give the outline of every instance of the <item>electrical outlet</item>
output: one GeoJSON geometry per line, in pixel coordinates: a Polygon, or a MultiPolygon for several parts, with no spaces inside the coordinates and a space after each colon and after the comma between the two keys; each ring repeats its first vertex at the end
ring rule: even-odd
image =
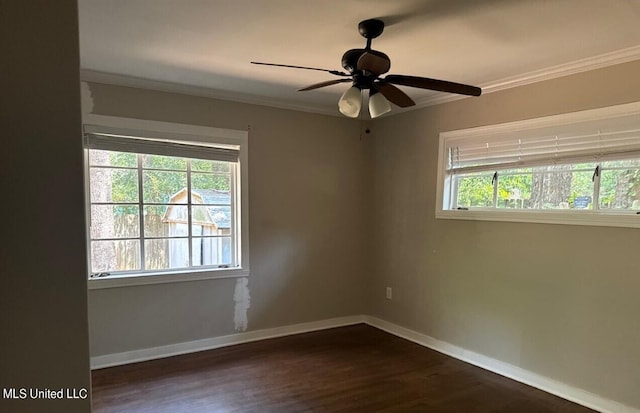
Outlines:
{"type": "Polygon", "coordinates": [[[391,300],[392,298],[392,288],[390,287],[386,287],[386,299],[387,299],[391,300]]]}

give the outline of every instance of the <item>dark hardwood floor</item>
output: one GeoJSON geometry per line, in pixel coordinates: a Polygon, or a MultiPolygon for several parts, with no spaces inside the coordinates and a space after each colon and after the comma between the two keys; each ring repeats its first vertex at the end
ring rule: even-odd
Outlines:
{"type": "Polygon", "coordinates": [[[488,412],[540,413],[545,412],[594,412],[588,409],[544,392],[460,361],[366,325],[356,325],[239,345],[208,351],[93,371],[93,412],[152,412],[156,413],[203,412],[403,412],[441,412],[445,413],[488,412]]]}

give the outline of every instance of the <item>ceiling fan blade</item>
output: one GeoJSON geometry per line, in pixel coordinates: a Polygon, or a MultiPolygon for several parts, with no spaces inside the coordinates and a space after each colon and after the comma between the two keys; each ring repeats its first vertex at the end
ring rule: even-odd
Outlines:
{"type": "Polygon", "coordinates": [[[290,65],[280,64],[257,62],[252,61],[251,64],[270,66],[282,67],[289,68],[293,68],[311,70],[321,71],[330,73],[335,75],[342,76],[351,76],[350,74],[343,72],[335,70],[302,66],[290,65]]]}
{"type": "Polygon", "coordinates": [[[353,81],[351,80],[353,79],[334,79],[336,80],[331,80],[317,83],[310,85],[304,88],[297,90],[300,91],[306,91],[324,87],[340,83],[349,82],[353,81]]]}
{"type": "Polygon", "coordinates": [[[415,105],[415,102],[407,95],[403,91],[391,84],[383,81],[374,83],[373,87],[381,93],[387,99],[391,102],[398,106],[403,108],[415,105]]]}
{"type": "Polygon", "coordinates": [[[385,82],[401,85],[425,89],[475,96],[480,96],[482,92],[481,88],[473,86],[452,82],[428,78],[402,75],[389,75],[384,78],[385,82]]]}
{"type": "Polygon", "coordinates": [[[390,61],[387,56],[380,52],[369,51],[362,54],[359,58],[357,62],[357,71],[366,71],[372,73],[377,76],[384,73],[388,72],[390,68],[390,61]]]}

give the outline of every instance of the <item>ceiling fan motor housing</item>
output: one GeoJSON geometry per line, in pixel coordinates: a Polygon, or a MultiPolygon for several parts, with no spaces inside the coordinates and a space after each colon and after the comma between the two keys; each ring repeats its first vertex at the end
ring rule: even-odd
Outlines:
{"type": "MultiPolygon", "coordinates": [[[[366,75],[362,71],[358,71],[358,61],[365,53],[379,57],[379,58],[387,61],[390,65],[391,61],[387,55],[383,53],[376,50],[368,49],[351,49],[346,51],[342,57],[342,66],[347,70],[353,75],[359,74],[366,75]]],[[[371,74],[374,78],[378,75],[371,74]]]]}
{"type": "Polygon", "coordinates": [[[348,71],[353,74],[356,70],[358,60],[365,51],[365,49],[351,49],[343,54],[342,59],[342,67],[348,71]]]}

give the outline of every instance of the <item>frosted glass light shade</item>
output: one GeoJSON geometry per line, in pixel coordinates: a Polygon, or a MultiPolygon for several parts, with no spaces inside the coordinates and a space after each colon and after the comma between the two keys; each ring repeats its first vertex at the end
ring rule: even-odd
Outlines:
{"type": "Polygon", "coordinates": [[[372,118],[376,118],[390,111],[391,109],[390,105],[387,99],[380,93],[370,94],[369,101],[369,111],[372,118]]]}
{"type": "Polygon", "coordinates": [[[360,112],[362,104],[362,93],[360,89],[354,86],[346,90],[338,102],[339,111],[344,115],[353,118],[357,118],[360,112]]]}

